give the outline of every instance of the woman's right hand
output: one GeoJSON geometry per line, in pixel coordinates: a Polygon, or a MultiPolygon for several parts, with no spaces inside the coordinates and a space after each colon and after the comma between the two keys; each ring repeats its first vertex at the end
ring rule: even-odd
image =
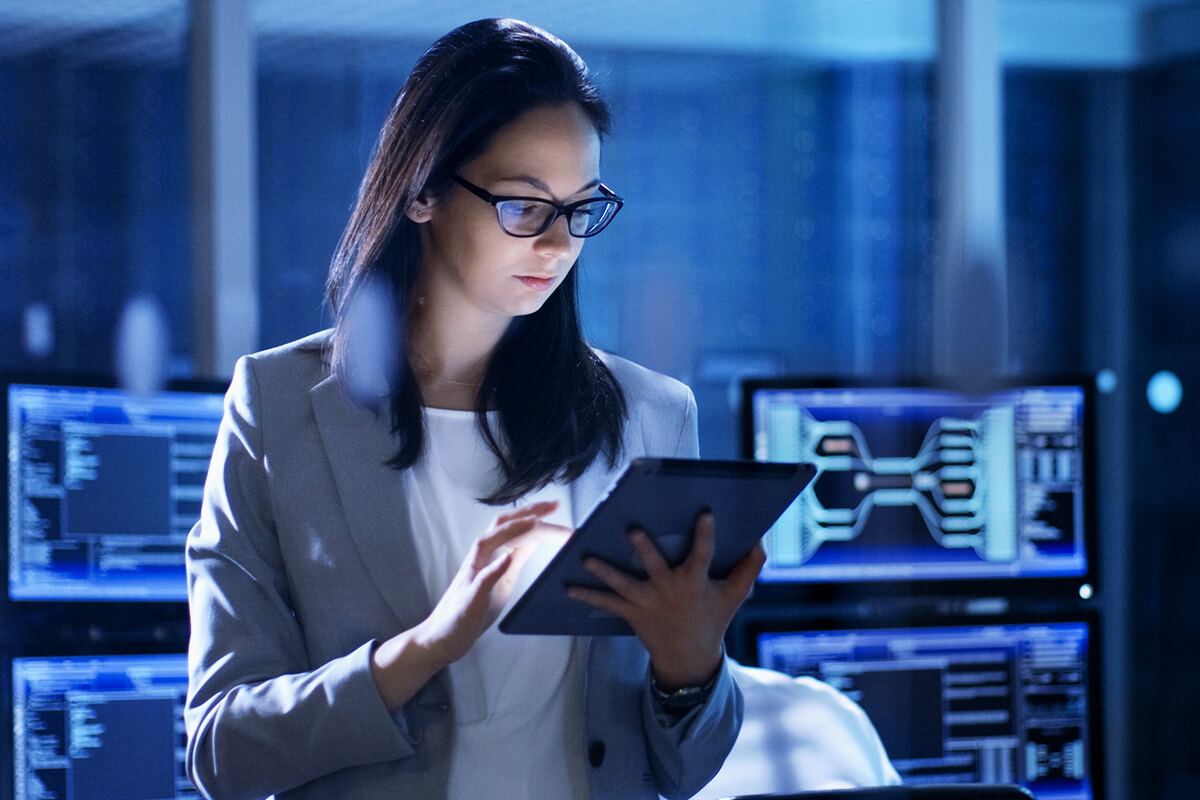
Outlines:
{"type": "Polygon", "coordinates": [[[546,540],[563,541],[572,531],[568,528],[546,522],[544,518],[558,509],[556,500],[528,505],[498,517],[484,534],[475,541],[448,588],[429,616],[415,627],[379,644],[372,656],[372,674],[389,709],[393,711],[412,698],[434,674],[465,655],[484,631],[494,622],[509,600],[521,567],[539,543],[546,540]]]}
{"type": "Polygon", "coordinates": [[[418,628],[420,639],[439,652],[447,665],[463,657],[482,633],[496,620],[508,601],[522,566],[540,542],[548,540],[564,540],[571,530],[543,520],[559,507],[556,500],[528,505],[497,518],[485,534],[475,541],[447,590],[431,614],[418,628]]]}

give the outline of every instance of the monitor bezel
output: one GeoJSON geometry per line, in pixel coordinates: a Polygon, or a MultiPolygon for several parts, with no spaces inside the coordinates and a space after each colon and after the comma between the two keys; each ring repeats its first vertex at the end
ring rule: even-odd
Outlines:
{"type": "Polygon", "coordinates": [[[767,390],[906,389],[941,391],[971,396],[1036,387],[1073,387],[1082,390],[1084,555],[1086,563],[1083,575],[944,578],[903,577],[865,580],[758,581],[749,604],[807,603],[834,604],[877,601],[898,596],[915,600],[922,598],[1022,597],[1052,599],[1065,603],[1091,599],[1099,594],[1098,523],[1096,488],[1097,445],[1094,378],[1080,374],[1055,374],[966,379],[907,377],[802,376],[746,377],[740,381],[739,436],[740,456],[755,459],[754,400],[756,393],[767,390]]]}

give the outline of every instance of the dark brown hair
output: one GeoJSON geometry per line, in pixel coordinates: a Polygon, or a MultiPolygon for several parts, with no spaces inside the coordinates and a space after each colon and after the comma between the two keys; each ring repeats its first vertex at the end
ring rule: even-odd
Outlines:
{"type": "MultiPolygon", "coordinates": [[[[334,374],[351,391],[357,384],[352,354],[356,335],[350,312],[357,298],[380,286],[394,324],[395,350],[383,368],[398,451],[390,463],[398,469],[415,464],[425,446],[421,399],[405,347],[405,316],[421,262],[418,228],[404,213],[417,198],[434,199],[447,192],[457,170],[486,150],[497,131],[527,111],[540,106],[577,103],[603,136],[609,129],[610,113],[581,58],[565,42],[534,26],[511,19],[488,19],[465,24],[439,39],[421,57],[392,104],[358,194],[357,201],[331,264],[326,289],[335,320],[331,357],[334,374]]],[[[504,470],[501,487],[483,501],[498,504],[510,502],[556,479],[574,480],[603,452],[614,466],[620,453],[626,403],[614,376],[583,339],[578,310],[578,263],[536,313],[514,319],[493,356],[477,399],[477,422],[504,470]],[[499,411],[499,431],[487,423],[488,410],[499,411]]]]}

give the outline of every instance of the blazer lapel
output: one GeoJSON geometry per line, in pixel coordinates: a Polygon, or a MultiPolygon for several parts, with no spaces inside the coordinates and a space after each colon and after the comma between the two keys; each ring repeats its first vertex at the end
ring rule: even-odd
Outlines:
{"type": "Polygon", "coordinates": [[[327,378],[309,391],[315,417],[332,470],[350,535],[373,582],[405,628],[413,626],[429,615],[432,607],[418,564],[405,497],[402,473],[384,464],[395,454],[395,443],[391,433],[390,416],[386,412],[378,414],[355,404],[346,397],[334,378],[327,378]]]}
{"type": "Polygon", "coordinates": [[[594,508],[607,493],[611,483],[620,473],[623,468],[613,471],[608,469],[607,461],[601,456],[579,478],[570,484],[569,491],[573,526],[577,528],[583,523],[594,508]]]}
{"type": "Polygon", "coordinates": [[[647,448],[645,438],[641,431],[641,418],[633,414],[626,420],[622,454],[615,468],[610,468],[607,459],[602,453],[581,476],[571,484],[569,491],[572,507],[573,526],[577,528],[583,523],[598,504],[611,490],[614,483],[625,470],[632,460],[646,454],[647,448]]]}

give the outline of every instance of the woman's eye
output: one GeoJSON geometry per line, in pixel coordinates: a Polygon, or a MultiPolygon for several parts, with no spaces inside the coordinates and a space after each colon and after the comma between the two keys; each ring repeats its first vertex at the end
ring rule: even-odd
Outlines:
{"type": "Polygon", "coordinates": [[[543,207],[543,204],[535,202],[525,202],[513,201],[507,204],[507,212],[515,216],[524,216],[526,217],[535,215],[539,213],[543,207]]]}

